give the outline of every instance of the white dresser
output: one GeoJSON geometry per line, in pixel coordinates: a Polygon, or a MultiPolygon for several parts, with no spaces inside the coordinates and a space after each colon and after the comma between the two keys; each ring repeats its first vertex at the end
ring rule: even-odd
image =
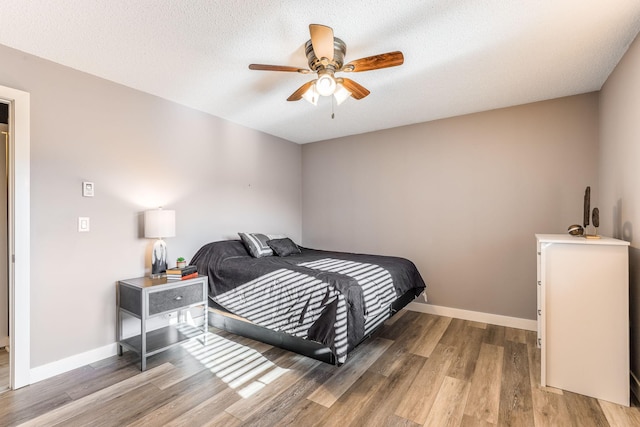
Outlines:
{"type": "Polygon", "coordinates": [[[537,244],[538,332],[538,344],[541,349],[541,385],[554,387],[628,406],[630,402],[628,253],[628,242],[610,238],[590,239],[563,234],[536,234],[537,244]]]}

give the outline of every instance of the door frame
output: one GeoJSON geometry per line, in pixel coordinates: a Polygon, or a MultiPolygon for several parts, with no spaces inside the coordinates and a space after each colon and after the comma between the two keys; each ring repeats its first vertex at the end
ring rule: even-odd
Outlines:
{"type": "Polygon", "coordinates": [[[16,389],[30,384],[30,93],[0,85],[0,99],[9,103],[8,198],[9,308],[10,358],[10,389],[16,389]]]}

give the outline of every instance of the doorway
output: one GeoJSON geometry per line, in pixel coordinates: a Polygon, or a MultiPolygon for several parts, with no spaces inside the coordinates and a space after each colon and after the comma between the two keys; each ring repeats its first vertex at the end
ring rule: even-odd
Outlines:
{"type": "Polygon", "coordinates": [[[11,389],[16,389],[30,384],[30,93],[0,85],[0,102],[8,106],[8,148],[7,161],[8,195],[7,199],[8,247],[9,319],[9,381],[11,389]]]}
{"type": "Polygon", "coordinates": [[[7,219],[8,205],[7,156],[9,132],[9,104],[0,101],[0,392],[9,389],[10,385],[9,308],[9,289],[8,260],[8,243],[7,234],[8,226],[7,219]]]}

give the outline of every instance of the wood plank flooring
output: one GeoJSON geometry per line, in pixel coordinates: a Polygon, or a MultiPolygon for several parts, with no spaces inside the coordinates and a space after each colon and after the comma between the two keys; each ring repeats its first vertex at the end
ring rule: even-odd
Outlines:
{"type": "Polygon", "coordinates": [[[640,426],[640,407],[629,408],[564,391],[539,386],[540,355],[532,332],[408,311],[402,311],[352,353],[344,366],[337,367],[212,328],[208,346],[194,341],[149,358],[147,371],[140,373],[135,353],[112,357],[21,389],[0,394],[0,426],[314,426],[640,426]]]}
{"type": "Polygon", "coordinates": [[[10,383],[9,360],[9,354],[4,347],[0,347],[0,393],[8,389],[10,383]]]}

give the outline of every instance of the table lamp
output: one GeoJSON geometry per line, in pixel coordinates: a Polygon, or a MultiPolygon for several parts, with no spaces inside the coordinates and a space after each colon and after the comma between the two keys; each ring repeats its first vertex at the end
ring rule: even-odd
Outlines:
{"type": "Polygon", "coordinates": [[[151,262],[151,277],[154,278],[160,277],[167,269],[167,248],[163,238],[171,237],[175,236],[175,210],[165,210],[158,208],[159,209],[148,210],[144,212],[144,234],[146,238],[157,238],[153,246],[151,262]]]}

